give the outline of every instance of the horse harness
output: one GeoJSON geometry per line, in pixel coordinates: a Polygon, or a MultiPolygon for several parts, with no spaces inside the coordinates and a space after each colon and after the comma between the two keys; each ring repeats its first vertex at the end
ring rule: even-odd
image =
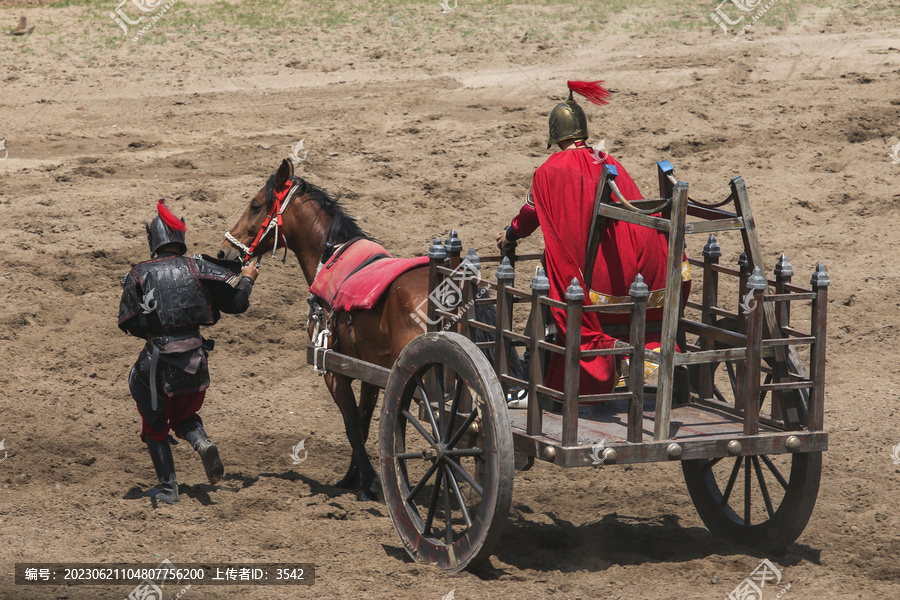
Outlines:
{"type": "MultiPolygon", "coordinates": [[[[259,243],[274,229],[273,259],[277,256],[277,250],[280,242],[284,250],[283,263],[286,259],[287,251],[287,242],[281,230],[283,225],[282,216],[302,186],[298,185],[301,180],[295,177],[288,181],[280,191],[275,192],[275,173],[267,181],[265,188],[266,200],[272,207],[250,246],[244,244],[228,231],[224,232],[226,240],[243,253],[241,259],[244,264],[248,264],[259,243]]],[[[310,311],[307,322],[307,329],[315,321],[311,340],[315,349],[316,360],[314,364],[315,371],[322,376],[326,372],[324,366],[324,356],[327,352],[336,350],[337,336],[329,347],[329,340],[337,326],[337,316],[332,310],[327,314],[321,303],[321,299],[312,294],[308,300],[310,311]]],[[[334,235],[332,223],[328,229],[322,255],[316,271],[316,276],[332,256],[347,247],[358,238],[339,244],[332,239],[334,235]]],[[[351,344],[358,357],[360,354],[353,341],[352,328],[352,317],[348,315],[351,344]]]]}
{"type": "Polygon", "coordinates": [[[265,187],[267,205],[271,203],[272,207],[254,239],[249,247],[233,236],[230,231],[225,231],[225,237],[228,242],[244,253],[241,259],[245,264],[249,262],[259,243],[273,229],[276,237],[273,246],[273,260],[276,256],[277,250],[280,242],[284,250],[283,263],[286,259],[287,251],[287,243],[282,232],[282,216],[299,190],[301,186],[296,185],[298,178],[293,178],[286,182],[285,186],[278,192],[274,191],[275,181],[274,173],[268,180],[265,187]]]}

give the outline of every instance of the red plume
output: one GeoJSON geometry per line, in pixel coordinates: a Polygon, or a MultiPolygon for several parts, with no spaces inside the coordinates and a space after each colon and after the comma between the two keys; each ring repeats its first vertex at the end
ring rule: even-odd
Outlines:
{"type": "Polygon", "coordinates": [[[590,82],[584,81],[566,81],[570,91],[577,93],[583,96],[593,103],[599,105],[608,104],[607,100],[611,93],[601,85],[603,80],[590,82]]]}
{"type": "Polygon", "coordinates": [[[159,216],[168,227],[178,231],[186,231],[186,226],[184,222],[173,214],[166,206],[164,199],[160,199],[157,207],[159,216]]]}

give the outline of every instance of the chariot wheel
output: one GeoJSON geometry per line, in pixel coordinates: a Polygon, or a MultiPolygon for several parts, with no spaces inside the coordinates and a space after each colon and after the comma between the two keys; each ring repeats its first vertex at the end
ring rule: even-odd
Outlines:
{"type": "Polygon", "coordinates": [[[741,456],[725,458],[689,460],[682,461],[683,474],[693,502],[702,520],[712,534],[740,544],[754,547],[767,553],[780,554],[800,536],[807,524],[816,502],[822,467],[822,452],[790,454],[741,456]]]}
{"type": "Polygon", "coordinates": [[[405,347],[392,369],[385,391],[380,423],[381,478],[386,504],[394,526],[406,550],[416,561],[437,565],[450,572],[460,571],[488,558],[502,533],[511,502],[514,471],[513,439],[503,391],[493,368],[479,348],[467,338],[452,332],[422,334],[405,347]]]}

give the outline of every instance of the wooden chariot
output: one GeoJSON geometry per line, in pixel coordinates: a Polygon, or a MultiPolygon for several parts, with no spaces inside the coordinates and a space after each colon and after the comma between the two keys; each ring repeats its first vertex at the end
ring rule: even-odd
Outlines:
{"type": "Polygon", "coordinates": [[[605,219],[617,219],[666,232],[669,249],[662,322],[646,322],[648,290],[640,279],[632,285],[628,303],[583,306],[584,290],[574,281],[563,302],[548,298],[549,282],[538,267],[528,290],[515,286],[515,265],[542,260],[542,253],[513,256],[462,256],[462,245],[454,231],[444,244],[438,239],[429,251],[430,298],[424,332],[404,349],[391,371],[342,354],[309,348],[308,361],[320,369],[346,374],[384,388],[379,444],[382,484],[391,520],[411,557],[456,572],[489,557],[500,536],[511,502],[514,470],[528,470],[536,459],[567,467],[662,462],[679,462],[694,506],[712,534],[774,554],[782,551],[802,533],[814,508],[828,436],[823,430],[825,346],[828,276],[820,263],[807,289],[792,282],[793,268],[783,255],[768,279],[743,179],[733,178],[727,199],[712,206],[690,198],[687,183],[676,180],[670,163],[658,162],[660,198],[627,202],[616,189],[616,169],[606,165],[597,192],[585,273],[591,273],[605,219]],[[581,358],[611,354],[629,361],[628,375],[612,393],[586,396],[578,388],[581,358]],[[580,351],[581,320],[584,312],[617,312],[630,311],[630,325],[603,329],[621,340],[612,349],[580,351]],[[710,234],[700,258],[687,258],[693,273],[693,299],[682,302],[682,251],[688,234],[710,234]],[[722,253],[714,234],[729,231],[740,232],[743,250],[736,268],[718,264],[722,253]],[[552,352],[565,356],[564,390],[544,386],[545,367],[552,352]],[[529,355],[524,379],[511,375],[510,357],[521,348],[529,355]],[[556,340],[550,307],[566,310],[566,339],[556,340]],[[527,409],[507,409],[509,388],[527,389],[527,409]],[[662,335],[659,353],[645,351],[645,334],[656,326],[662,335]],[[476,320],[476,305],[492,305],[497,312],[494,324],[476,320]],[[480,277],[484,264],[498,263],[495,282],[480,277]],[[645,365],[656,365],[656,386],[647,380],[645,365]]]}

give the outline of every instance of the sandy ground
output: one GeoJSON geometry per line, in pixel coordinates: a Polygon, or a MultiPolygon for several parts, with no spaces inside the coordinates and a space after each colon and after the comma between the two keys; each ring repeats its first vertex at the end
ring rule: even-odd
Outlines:
{"type": "MultiPolygon", "coordinates": [[[[900,140],[900,21],[887,0],[873,0],[842,12],[814,11],[783,27],[766,24],[788,5],[777,5],[742,39],[733,41],[708,19],[712,4],[680,10],[699,27],[658,32],[653,15],[622,10],[590,30],[568,31],[564,20],[543,28],[488,25],[513,17],[540,24],[545,4],[507,6],[503,17],[481,3],[442,13],[436,2],[357,11],[348,3],[346,20],[293,31],[277,26],[250,36],[236,21],[206,22],[195,36],[178,21],[180,4],[152,26],[164,39],[134,43],[122,37],[106,10],[77,5],[0,8],[0,29],[13,27],[23,14],[38,28],[32,36],[3,38],[0,56],[0,132],[9,155],[0,163],[0,352],[5,357],[0,386],[0,599],[124,598],[128,587],[14,587],[13,564],[31,562],[312,562],[318,568],[315,588],[193,587],[185,598],[445,598],[483,598],[722,599],[766,557],[711,538],[691,504],[677,464],[566,470],[543,464],[516,476],[510,526],[486,569],[450,575],[407,559],[383,504],[362,501],[334,487],[350,460],[339,413],[305,359],[306,284],[296,263],[266,260],[246,315],[225,318],[210,334],[219,344],[211,359],[213,384],[202,414],[226,461],[227,478],[219,487],[206,484],[200,462],[184,442],[174,448],[183,502],[155,509],[139,493],[155,479],[124,378],[141,345],[115,327],[120,276],[147,254],[143,226],[161,196],[188,222],[190,252],[214,252],[253,194],[300,138],[309,153],[298,174],[341,194],[350,213],[398,256],[422,254],[431,239],[457,228],[464,244],[485,250],[521,204],[532,171],[545,160],[546,116],[570,79],[604,79],[614,93],[608,107],[587,107],[593,135],[626,165],[645,193],[655,193],[655,161],[668,158],[698,198],[724,198],[729,178],[741,173],[748,184],[769,266],[785,251],[803,283],[820,260],[831,274],[826,425],[831,434],[817,507],[805,532],[784,557],[769,557],[781,569],[783,598],[896,598],[900,573],[898,473],[890,452],[899,441],[897,407],[898,284],[897,173],[889,153],[900,140]],[[309,455],[294,466],[288,452],[303,439],[309,455]],[[639,17],[651,27],[631,32],[621,25],[639,17]]],[[[734,261],[737,240],[722,236],[727,261],[734,261]]],[[[689,252],[697,254],[705,240],[689,239],[689,252]]],[[[540,248],[540,235],[524,243],[524,249],[540,248]]]]}

